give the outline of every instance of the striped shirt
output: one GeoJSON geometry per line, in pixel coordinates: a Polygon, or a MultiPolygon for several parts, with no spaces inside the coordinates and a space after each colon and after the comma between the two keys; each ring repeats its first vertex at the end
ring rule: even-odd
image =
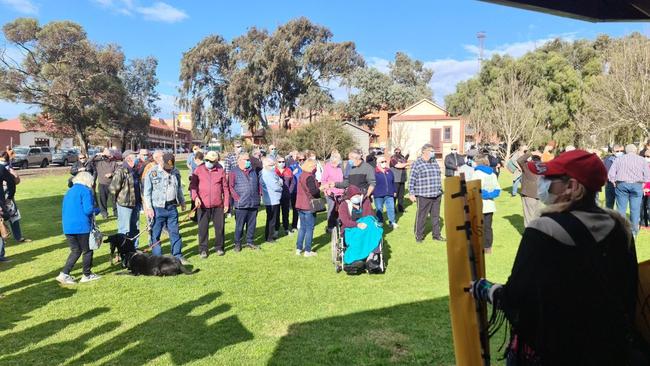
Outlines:
{"type": "Polygon", "coordinates": [[[441,170],[436,160],[432,158],[429,162],[425,162],[422,158],[418,158],[413,165],[411,169],[411,174],[409,182],[409,193],[416,196],[431,198],[437,197],[442,194],[442,189],[441,170]]]}
{"type": "Polygon", "coordinates": [[[634,153],[629,153],[615,159],[608,172],[608,178],[610,182],[614,183],[618,182],[641,183],[650,181],[650,168],[644,158],[634,153]]]}

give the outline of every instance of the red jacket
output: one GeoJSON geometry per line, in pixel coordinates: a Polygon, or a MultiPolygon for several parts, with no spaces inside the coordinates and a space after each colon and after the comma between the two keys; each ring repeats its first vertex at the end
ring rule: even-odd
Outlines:
{"type": "Polygon", "coordinates": [[[198,196],[201,201],[201,208],[207,208],[224,207],[224,202],[230,202],[230,193],[228,187],[227,175],[221,165],[217,164],[213,170],[208,170],[203,164],[196,168],[191,177],[190,187],[191,197],[194,201],[198,196]]]}
{"type": "Polygon", "coordinates": [[[298,180],[297,188],[297,192],[296,203],[295,205],[296,209],[307,211],[311,210],[310,200],[314,198],[320,198],[320,193],[317,182],[313,173],[303,171],[298,180]]]}
{"type": "MultiPolygon", "coordinates": [[[[357,223],[352,217],[350,211],[350,204],[348,200],[344,200],[340,203],[338,211],[339,217],[342,225],[341,228],[343,230],[346,228],[356,227],[357,223]]],[[[369,198],[364,198],[361,205],[362,209],[361,217],[370,216],[376,215],[374,214],[369,198]]]]}

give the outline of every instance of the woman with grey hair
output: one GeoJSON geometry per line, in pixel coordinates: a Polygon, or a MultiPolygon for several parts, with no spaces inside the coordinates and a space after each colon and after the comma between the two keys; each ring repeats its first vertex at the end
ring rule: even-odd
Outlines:
{"type": "Polygon", "coordinates": [[[70,247],[70,253],[61,273],[55,279],[62,284],[67,285],[76,283],[75,279],[69,274],[79,257],[83,255],[83,275],[80,282],[87,282],[99,279],[99,276],[91,272],[93,252],[89,247],[89,238],[93,223],[94,216],[100,213],[100,209],[95,206],[94,197],[92,189],[94,181],[93,175],[84,171],[76,174],[72,180],[72,186],[66,193],[63,199],[62,210],[62,219],[63,231],[70,247]]]}

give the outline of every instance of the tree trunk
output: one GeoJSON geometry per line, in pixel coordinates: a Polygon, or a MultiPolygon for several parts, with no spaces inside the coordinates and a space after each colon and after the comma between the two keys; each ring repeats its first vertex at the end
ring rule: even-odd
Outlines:
{"type": "Polygon", "coordinates": [[[74,128],[75,135],[78,140],[81,151],[84,155],[88,153],[88,142],[84,133],[84,131],[82,131],[78,125],[75,125],[74,128]]]}
{"type": "Polygon", "coordinates": [[[128,131],[126,129],[121,131],[121,137],[120,135],[121,145],[121,152],[123,152],[127,149],[125,149],[127,142],[128,131]]]}
{"type": "Polygon", "coordinates": [[[504,161],[506,162],[510,160],[511,153],[513,142],[511,139],[507,139],[506,144],[506,149],[504,161]]]}

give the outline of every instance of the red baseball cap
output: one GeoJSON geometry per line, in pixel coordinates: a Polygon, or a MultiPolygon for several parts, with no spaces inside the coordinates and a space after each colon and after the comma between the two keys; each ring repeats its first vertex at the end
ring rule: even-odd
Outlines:
{"type": "Polygon", "coordinates": [[[601,187],[604,186],[607,180],[607,171],[601,159],[595,154],[582,150],[573,150],[561,154],[552,160],[545,163],[538,161],[532,161],[528,162],[528,167],[532,173],[545,176],[560,176],[565,175],[575,179],[589,190],[595,192],[600,191],[601,187]]]}

